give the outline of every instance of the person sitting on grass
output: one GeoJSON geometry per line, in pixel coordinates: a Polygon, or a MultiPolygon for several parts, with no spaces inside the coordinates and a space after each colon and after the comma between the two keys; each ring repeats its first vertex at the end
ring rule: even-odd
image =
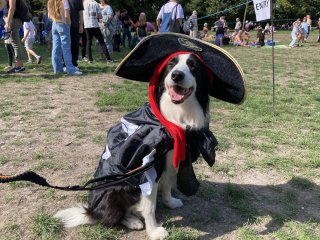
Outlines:
{"type": "Polygon", "coordinates": [[[241,46],[243,45],[242,40],[242,30],[237,31],[239,32],[235,32],[235,34],[233,36],[233,42],[235,46],[241,46]]]}
{"type": "Polygon", "coordinates": [[[250,37],[249,32],[245,31],[242,35],[242,42],[244,46],[248,46],[249,44],[249,39],[250,37]]]}
{"type": "Polygon", "coordinates": [[[26,51],[28,56],[28,63],[32,63],[32,57],[33,55],[36,59],[36,63],[39,64],[41,63],[42,57],[37,54],[36,53],[33,49],[33,45],[35,41],[37,33],[37,31],[32,21],[31,20],[28,22],[24,22],[23,27],[24,32],[24,36],[21,41],[25,44],[26,51]]]}

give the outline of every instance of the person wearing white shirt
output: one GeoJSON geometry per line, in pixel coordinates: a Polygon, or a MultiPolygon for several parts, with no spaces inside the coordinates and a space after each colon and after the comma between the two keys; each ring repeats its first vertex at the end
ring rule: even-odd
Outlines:
{"type": "Polygon", "coordinates": [[[87,44],[86,48],[87,56],[89,60],[89,63],[92,63],[93,61],[91,46],[92,46],[92,40],[94,36],[98,41],[106,58],[108,63],[112,63],[114,62],[111,58],[104,40],[102,33],[100,29],[99,22],[102,18],[101,10],[99,4],[94,0],[84,0],[83,5],[84,3],[84,9],[83,13],[84,21],[84,27],[86,34],[87,40],[87,44]]]}
{"type": "Polygon", "coordinates": [[[41,63],[42,57],[37,54],[36,53],[33,49],[33,44],[34,44],[37,33],[37,31],[32,21],[31,20],[28,22],[24,22],[23,27],[24,32],[24,36],[21,41],[25,44],[26,51],[28,56],[28,63],[32,63],[32,58],[30,57],[34,56],[36,59],[36,63],[39,64],[41,63]]]}
{"type": "Polygon", "coordinates": [[[169,31],[164,25],[168,25],[170,19],[167,19],[171,17],[172,20],[174,20],[178,21],[180,28],[181,29],[183,25],[184,14],[182,6],[175,0],[169,0],[167,3],[162,6],[159,12],[156,20],[157,26],[160,32],[164,32],[169,31]]]}
{"type": "Polygon", "coordinates": [[[197,11],[194,10],[192,14],[189,19],[190,35],[189,33],[190,37],[192,37],[197,38],[198,36],[198,28],[197,15],[197,11]]]}

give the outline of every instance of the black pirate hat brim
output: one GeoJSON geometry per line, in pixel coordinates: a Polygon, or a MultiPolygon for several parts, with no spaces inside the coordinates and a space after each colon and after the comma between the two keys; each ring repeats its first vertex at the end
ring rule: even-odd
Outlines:
{"type": "Polygon", "coordinates": [[[213,76],[213,79],[207,79],[209,81],[209,95],[227,102],[238,104],[242,103],[246,94],[244,74],[240,66],[234,58],[226,51],[221,48],[209,43],[185,35],[174,33],[162,33],[149,36],[140,41],[137,45],[123,60],[118,66],[115,72],[116,75],[127,79],[139,81],[148,82],[152,76],[157,65],[168,56],[175,52],[192,52],[200,56],[211,72],[213,76]]]}

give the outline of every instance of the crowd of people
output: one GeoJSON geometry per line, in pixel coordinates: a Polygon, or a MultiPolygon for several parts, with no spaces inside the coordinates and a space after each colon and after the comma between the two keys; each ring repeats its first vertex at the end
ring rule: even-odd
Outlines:
{"type": "MultiPolygon", "coordinates": [[[[15,15],[15,6],[10,6],[9,2],[14,4],[17,0],[0,0],[3,9],[5,26],[3,37],[8,55],[7,73],[12,73],[24,71],[22,44],[24,45],[28,59],[27,63],[41,64],[42,57],[33,50],[34,43],[47,45],[52,54],[52,63],[54,74],[65,73],[69,75],[83,75],[78,66],[79,60],[90,64],[97,60],[93,58],[92,48],[94,38],[98,44],[102,60],[108,63],[114,63],[113,56],[114,51],[120,52],[122,47],[128,47],[132,48],[140,41],[152,32],[174,32],[186,34],[193,38],[197,38],[214,43],[219,46],[228,45],[232,43],[236,46],[252,46],[263,47],[265,43],[265,36],[275,32],[275,27],[268,23],[263,26],[248,20],[243,23],[236,17],[233,34],[229,34],[229,29],[227,19],[223,15],[210,27],[208,23],[204,23],[202,29],[198,23],[198,14],[195,9],[190,16],[184,14],[183,6],[175,0],[170,0],[160,8],[155,23],[148,22],[146,14],[142,12],[137,16],[138,20],[134,22],[126,9],[113,9],[108,0],[100,0],[98,4],[97,0],[48,0],[46,9],[41,13],[36,13],[30,20],[23,22],[15,15]],[[257,36],[250,40],[250,32],[255,28],[257,36]],[[215,37],[209,34],[209,29],[215,33],[215,37]]],[[[298,19],[292,23],[292,27],[290,47],[301,46],[308,38],[311,27],[311,18],[308,14],[302,21],[298,19]]],[[[318,23],[319,33],[318,42],[320,42],[320,17],[318,23]]]]}
{"type": "Polygon", "coordinates": [[[83,75],[78,66],[78,61],[84,61],[90,64],[94,62],[92,50],[93,40],[95,39],[99,43],[101,56],[107,63],[113,63],[112,53],[115,51],[121,52],[120,47],[129,47],[133,48],[135,44],[150,33],[156,31],[156,27],[146,19],[146,15],[143,11],[139,17],[138,21],[134,23],[126,9],[112,9],[108,0],[100,0],[100,3],[94,0],[48,0],[46,10],[41,13],[35,13],[30,21],[24,22],[15,15],[16,10],[14,5],[17,0],[10,0],[13,4],[9,5],[9,0],[0,0],[4,15],[4,33],[2,37],[5,41],[8,57],[7,73],[14,73],[24,71],[25,67],[23,63],[23,48],[21,44],[23,42],[28,58],[28,63],[33,63],[41,64],[42,58],[33,50],[33,44],[36,43],[43,45],[47,45],[52,54],[52,63],[54,74],[63,73],[70,75],[83,75]],[[132,29],[136,29],[136,33],[132,37],[132,29]],[[81,53],[79,53],[81,47],[81,53]]]}

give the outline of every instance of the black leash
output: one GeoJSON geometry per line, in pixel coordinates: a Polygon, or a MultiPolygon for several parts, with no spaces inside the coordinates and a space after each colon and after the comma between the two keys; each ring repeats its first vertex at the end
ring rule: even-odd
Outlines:
{"type": "Polygon", "coordinates": [[[157,162],[161,160],[165,153],[165,149],[157,149],[157,153],[154,158],[154,160],[143,166],[137,168],[124,174],[105,175],[101,177],[92,179],[87,182],[83,185],[65,186],[56,186],[49,184],[45,178],[32,171],[27,171],[21,174],[16,175],[12,176],[4,175],[0,174],[0,183],[7,183],[19,181],[26,181],[34,183],[41,186],[60,190],[69,191],[83,191],[96,190],[106,188],[117,185],[148,170],[154,166],[157,162]]]}

